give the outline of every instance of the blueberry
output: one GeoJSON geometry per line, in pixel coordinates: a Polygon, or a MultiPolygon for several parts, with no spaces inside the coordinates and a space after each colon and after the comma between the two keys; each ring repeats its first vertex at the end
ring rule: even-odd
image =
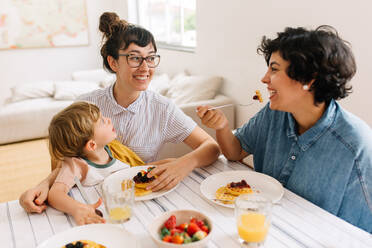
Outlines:
{"type": "Polygon", "coordinates": [[[138,171],[137,176],[141,178],[142,177],[142,173],[140,171],[139,173],[138,171]]]}
{"type": "Polygon", "coordinates": [[[74,248],[75,247],[72,243],[68,243],[68,245],[67,243],[65,247],[68,248],[74,248]]]}
{"type": "Polygon", "coordinates": [[[75,248],[83,248],[84,246],[84,244],[82,242],[78,241],[77,243],[76,241],[75,248]]]}

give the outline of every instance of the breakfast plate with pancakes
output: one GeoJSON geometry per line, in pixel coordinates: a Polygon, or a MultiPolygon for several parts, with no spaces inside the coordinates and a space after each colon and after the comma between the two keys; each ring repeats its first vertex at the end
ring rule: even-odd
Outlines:
{"type": "Polygon", "coordinates": [[[237,170],[233,171],[226,171],[211,175],[200,183],[200,191],[205,198],[214,203],[225,207],[234,208],[234,204],[235,198],[242,194],[260,194],[269,199],[274,203],[278,202],[282,197],[284,193],[284,188],[277,180],[265,174],[252,171],[242,170],[237,170]]]}
{"type": "Polygon", "coordinates": [[[62,232],[60,232],[41,243],[37,248],[61,248],[68,247],[79,242],[83,244],[83,248],[122,248],[124,243],[126,247],[140,248],[140,241],[131,233],[126,230],[120,226],[111,224],[88,224],[90,225],[77,226],[62,232]]]}
{"type": "Polygon", "coordinates": [[[135,201],[150,200],[164,195],[169,193],[175,189],[178,185],[169,190],[164,190],[153,192],[150,190],[146,190],[147,185],[153,180],[151,180],[144,182],[137,180],[140,173],[142,179],[146,178],[146,173],[154,166],[137,166],[126,169],[121,170],[112,174],[105,179],[104,184],[108,183],[116,187],[121,188],[123,187],[123,182],[127,179],[133,179],[135,182],[135,201]]]}

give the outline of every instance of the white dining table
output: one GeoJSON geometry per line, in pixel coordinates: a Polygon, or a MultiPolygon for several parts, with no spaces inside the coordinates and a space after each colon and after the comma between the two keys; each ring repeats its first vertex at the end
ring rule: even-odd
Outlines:
{"type": "MultiPolygon", "coordinates": [[[[201,194],[200,187],[201,182],[210,175],[229,170],[252,170],[242,163],[228,161],[221,155],[216,162],[209,166],[196,169],[179,184],[177,188],[168,194],[155,199],[144,201],[135,201],[134,216],[127,222],[120,225],[136,236],[143,248],[157,247],[151,238],[147,229],[152,220],[164,212],[179,209],[193,209],[204,213],[213,221],[214,229],[208,247],[233,248],[240,246],[233,209],[220,206],[208,200],[201,194]]],[[[291,247],[312,248],[322,247],[327,248],[372,248],[372,235],[352,225],[322,209],[301,197],[285,189],[283,197],[273,209],[272,222],[266,242],[264,247],[283,248],[291,247]]],[[[49,207],[41,214],[29,214],[24,211],[17,200],[0,204],[0,247],[29,248],[36,247],[42,242],[56,234],[77,226],[72,217],[49,207]]],[[[97,200],[100,196],[100,191],[97,187],[85,187],[86,192],[91,200],[97,200]]],[[[75,186],[69,194],[78,201],[84,202],[79,190],[75,186]]],[[[104,207],[100,206],[100,210],[105,213],[104,207]]]]}

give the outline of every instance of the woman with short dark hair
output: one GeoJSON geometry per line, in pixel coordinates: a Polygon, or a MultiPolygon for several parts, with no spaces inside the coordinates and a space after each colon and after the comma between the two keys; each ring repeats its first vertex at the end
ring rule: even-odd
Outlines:
{"type": "Polygon", "coordinates": [[[208,110],[208,105],[197,108],[199,116],[205,125],[216,130],[217,140],[224,155],[231,160],[240,160],[250,154],[254,154],[254,164],[255,170],[269,175],[277,179],[288,189],[314,203],[333,214],[367,231],[372,233],[372,132],[369,126],[360,119],[343,109],[335,100],[342,99],[350,93],[351,89],[348,83],[356,71],[354,57],[348,44],[340,38],[335,30],[328,26],[322,26],[314,30],[309,30],[302,28],[287,28],[274,39],[264,37],[258,50],[266,59],[268,69],[261,81],[267,85],[271,101],[251,119],[233,134],[229,128],[227,119],[220,110],[208,110]]]}

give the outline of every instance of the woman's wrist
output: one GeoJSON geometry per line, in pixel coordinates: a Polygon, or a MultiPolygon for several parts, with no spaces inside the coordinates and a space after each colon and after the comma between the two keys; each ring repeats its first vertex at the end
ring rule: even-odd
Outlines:
{"type": "Polygon", "coordinates": [[[207,140],[196,149],[180,158],[180,160],[183,162],[179,162],[185,165],[183,166],[187,166],[192,171],[193,169],[207,165],[215,161],[220,153],[220,151],[216,142],[211,138],[210,140],[207,140]]]}
{"type": "Polygon", "coordinates": [[[191,152],[175,160],[181,167],[186,167],[186,165],[189,169],[190,167],[190,171],[198,167],[198,160],[196,155],[191,152]]]}

